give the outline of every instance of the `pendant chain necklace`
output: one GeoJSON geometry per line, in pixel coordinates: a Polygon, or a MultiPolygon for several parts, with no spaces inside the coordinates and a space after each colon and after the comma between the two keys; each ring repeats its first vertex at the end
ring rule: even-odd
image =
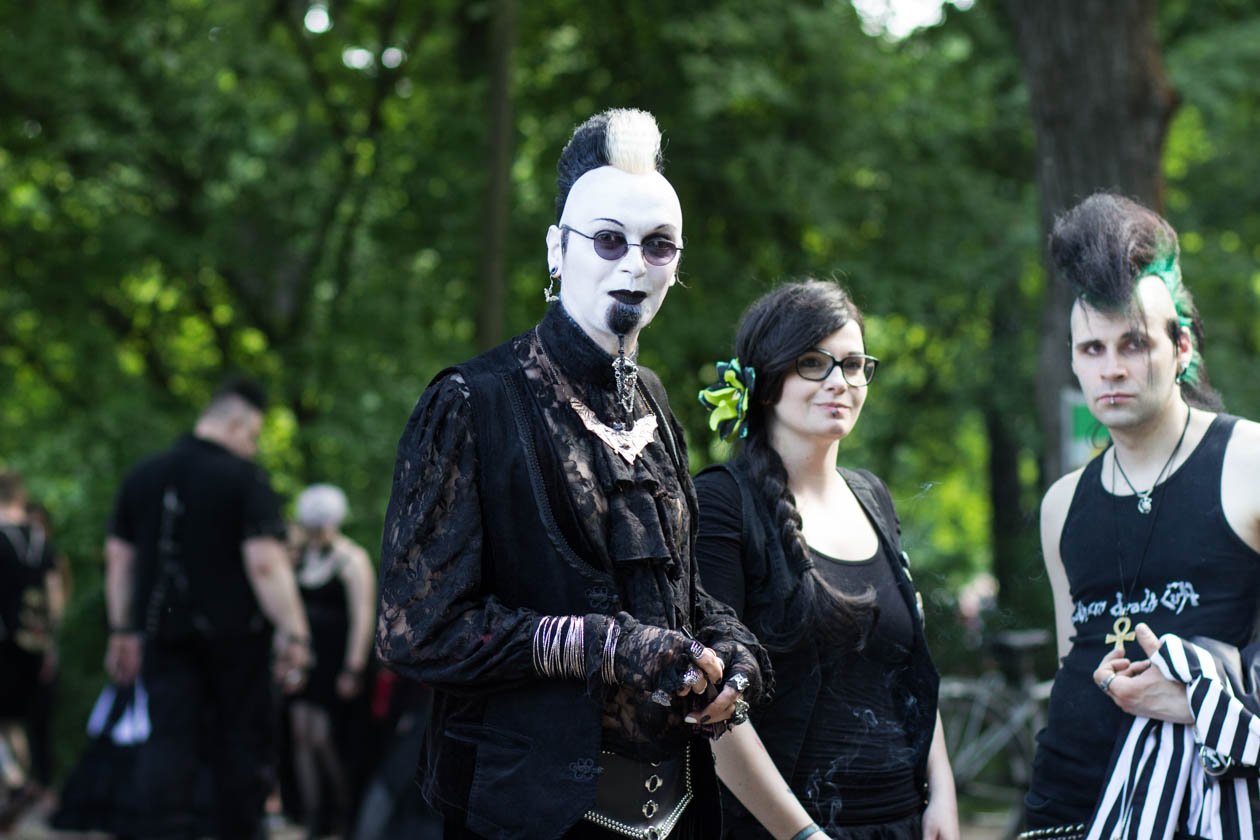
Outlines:
{"type": "MultiPolygon", "coordinates": [[[[1158,517],[1158,510],[1151,518],[1132,579],[1126,583],[1123,566],[1123,554],[1121,550],[1118,518],[1112,515],[1116,533],[1116,555],[1118,582],[1122,599],[1120,604],[1121,614],[1113,623],[1113,632],[1105,637],[1105,642],[1114,645],[1117,650],[1124,650],[1124,642],[1135,640],[1136,636],[1132,629],[1132,620],[1127,613],[1128,604],[1139,579],[1158,517]]],[[[1138,496],[1137,511],[1144,516],[1152,513],[1153,505],[1152,495],[1173,463],[1186,437],[1192,411],[1187,406],[1187,416],[1178,440],[1151,488],[1144,492],[1137,490],[1129,480],[1118,460],[1117,453],[1113,446],[1112,490],[1114,495],[1117,468],[1127,486],[1138,496]]]]}
{"type": "Polygon", "coordinates": [[[1114,492],[1115,484],[1115,469],[1119,470],[1120,475],[1128,487],[1137,497],[1137,506],[1139,513],[1146,515],[1151,513],[1153,504],[1151,496],[1155,489],[1163,479],[1165,474],[1171,466],[1185,439],[1190,420],[1191,412],[1187,406],[1187,415],[1179,438],[1177,442],[1150,489],[1145,491],[1139,491],[1129,479],[1118,459],[1118,451],[1113,448],[1113,479],[1112,484],[1114,492]]]}

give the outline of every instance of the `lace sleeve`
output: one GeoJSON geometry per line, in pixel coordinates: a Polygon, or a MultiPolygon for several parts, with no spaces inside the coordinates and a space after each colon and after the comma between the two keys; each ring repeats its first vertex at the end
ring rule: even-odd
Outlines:
{"type": "Polygon", "coordinates": [[[529,610],[510,609],[482,590],[481,547],[482,539],[473,420],[466,385],[453,375],[431,386],[422,396],[400,440],[390,503],[387,510],[382,548],[381,607],[377,633],[377,651],[382,660],[398,672],[452,693],[479,693],[511,686],[532,678],[531,638],[538,616],[529,610]]]}

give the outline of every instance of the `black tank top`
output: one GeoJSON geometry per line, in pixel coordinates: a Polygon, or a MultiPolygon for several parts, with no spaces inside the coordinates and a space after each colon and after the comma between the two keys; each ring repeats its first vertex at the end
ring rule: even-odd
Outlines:
{"type": "Polygon", "coordinates": [[[841,826],[876,825],[919,813],[924,799],[915,782],[916,750],[911,747],[906,708],[889,688],[889,675],[907,664],[914,638],[913,618],[893,572],[896,561],[881,544],[874,556],[863,561],[838,561],[811,549],[818,571],[830,586],[855,596],[873,588],[880,611],[863,653],[840,653],[825,649],[820,651],[823,681],[808,722],[807,733],[789,783],[813,819],[828,832],[841,826]]]}
{"type": "MultiPolygon", "coordinates": [[[[1225,519],[1220,492],[1224,453],[1237,418],[1218,414],[1194,452],[1164,483],[1153,489],[1151,514],[1139,513],[1135,495],[1115,496],[1102,489],[1100,455],[1087,465],[1079,481],[1061,533],[1060,552],[1073,601],[1073,645],[1054,681],[1046,726],[1040,733],[1028,806],[1054,813],[1057,825],[1088,820],[1101,790],[1114,743],[1129,719],[1092,681],[1093,670],[1114,642],[1105,641],[1118,617],[1130,615],[1132,625],[1145,621],[1157,634],[1202,635],[1242,648],[1251,638],[1260,597],[1260,556],[1242,541],[1225,519]]],[[[1138,643],[1129,640],[1125,649],[1132,660],[1146,659],[1138,643]]]]}

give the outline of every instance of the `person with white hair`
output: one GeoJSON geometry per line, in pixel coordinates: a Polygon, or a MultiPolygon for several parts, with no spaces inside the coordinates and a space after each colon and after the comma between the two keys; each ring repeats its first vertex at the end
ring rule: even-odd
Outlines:
{"type": "Polygon", "coordinates": [[[367,552],[339,531],[349,509],[343,490],[328,483],[308,486],[296,499],[297,532],[299,536],[297,579],[310,628],[315,661],[304,689],[295,696],[289,708],[293,761],[304,824],[311,837],[329,833],[321,823],[325,809],[324,794],[332,795],[334,822],[351,818],[350,784],[346,763],[336,741],[333,723],[339,706],[360,694],[371,648],[375,609],[375,573],[367,552]]]}
{"type": "Polygon", "coordinates": [[[661,171],[661,135],[650,113],[620,109],[597,114],[577,128],[558,161],[557,219],[546,233],[550,306],[538,326],[483,355],[441,372],[424,392],[401,438],[384,535],[378,653],[391,667],[436,689],[421,776],[426,798],[444,814],[446,838],[716,837],[720,816],[708,740],[744,719],[768,678],[768,660],[754,636],[698,586],[694,563],[695,501],[682,434],[657,376],[637,363],[640,337],[675,283],[683,244],[680,201],[661,171]]]}

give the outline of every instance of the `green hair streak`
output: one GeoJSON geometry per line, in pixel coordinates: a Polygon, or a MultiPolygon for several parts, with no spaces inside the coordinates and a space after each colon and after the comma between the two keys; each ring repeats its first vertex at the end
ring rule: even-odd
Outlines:
{"type": "Polygon", "coordinates": [[[1152,276],[1158,277],[1167,289],[1174,303],[1178,326],[1187,330],[1190,334],[1192,350],[1190,361],[1180,379],[1192,385],[1197,385],[1200,380],[1201,357],[1192,328],[1192,319],[1189,314],[1190,308],[1189,294],[1182,282],[1181,271],[1177,259],[1176,251],[1174,250],[1153,261],[1140,272],[1137,279],[1140,281],[1143,277],[1152,276]]]}

